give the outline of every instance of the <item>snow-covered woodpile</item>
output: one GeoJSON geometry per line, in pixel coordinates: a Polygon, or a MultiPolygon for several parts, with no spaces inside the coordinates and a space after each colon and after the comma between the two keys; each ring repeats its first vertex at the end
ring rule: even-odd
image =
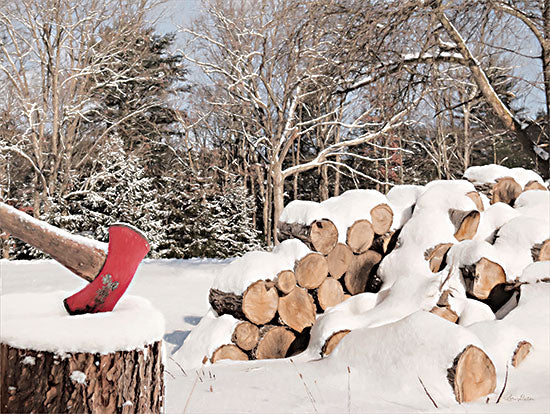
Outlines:
{"type": "Polygon", "coordinates": [[[164,392],[164,370],[162,337],[164,332],[164,318],[147,300],[138,297],[126,296],[113,312],[70,316],[63,307],[63,299],[69,292],[42,293],[13,294],[2,296],[1,307],[0,379],[1,412],[76,412],[80,413],[103,412],[116,412],[123,413],[146,412],[158,413],[162,411],[164,392]]]}
{"type": "MultiPolygon", "coordinates": [[[[546,287],[550,277],[550,193],[539,176],[523,169],[508,169],[499,166],[471,167],[464,175],[469,180],[433,181],[425,186],[397,185],[385,195],[372,190],[353,190],[320,203],[293,201],[285,207],[279,225],[280,237],[285,240],[272,251],[248,253],[228,265],[215,281],[209,296],[213,311],[190,333],[181,355],[203,354],[205,360],[281,358],[307,350],[302,355],[317,359],[341,352],[349,357],[356,352],[367,352],[362,347],[368,337],[383,328],[391,331],[417,324],[442,331],[429,334],[456,341],[452,346],[445,346],[446,381],[452,386],[455,398],[460,402],[473,400],[494,391],[504,366],[516,367],[525,359],[536,341],[522,330],[518,301],[525,310],[546,287]],[[486,194],[479,188],[490,189],[486,194]]],[[[406,327],[391,340],[407,354],[406,327]]]]}

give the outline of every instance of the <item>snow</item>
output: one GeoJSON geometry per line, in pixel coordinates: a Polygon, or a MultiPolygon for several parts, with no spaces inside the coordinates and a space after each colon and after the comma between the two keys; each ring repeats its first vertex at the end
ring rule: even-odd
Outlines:
{"type": "Polygon", "coordinates": [[[514,208],[521,214],[525,216],[533,217],[544,220],[550,221],[550,191],[532,190],[521,193],[514,203],[514,208]]]}
{"type": "Polygon", "coordinates": [[[511,177],[523,187],[530,181],[537,181],[544,185],[544,180],[539,175],[533,171],[518,167],[512,169],[499,165],[492,164],[488,165],[469,167],[464,174],[464,178],[465,178],[475,184],[494,184],[498,178],[507,177],[511,177]]]}
{"type": "Polygon", "coordinates": [[[85,384],[86,382],[86,374],[78,370],[75,370],[71,372],[70,378],[73,382],[81,384],[85,384]]]}
{"type": "Polygon", "coordinates": [[[30,356],[26,356],[22,361],[21,363],[25,365],[29,365],[34,366],[36,362],[36,361],[35,357],[30,356]]]}
{"type": "Polygon", "coordinates": [[[123,350],[133,350],[162,339],[164,332],[164,316],[153,308],[149,301],[143,298],[129,295],[124,296],[113,312],[69,316],[64,307],[63,299],[71,295],[71,291],[56,291],[45,293],[16,293],[3,295],[0,307],[0,319],[2,328],[0,338],[2,342],[18,348],[48,351],[60,354],[71,352],[107,353],[123,350]],[[116,332],[116,335],[106,335],[106,332],[116,332]]]}
{"type": "Polygon", "coordinates": [[[330,213],[317,202],[298,200],[294,200],[286,205],[281,215],[280,220],[281,222],[290,223],[297,223],[305,225],[309,225],[315,221],[328,218],[330,213]]]}
{"type": "Polygon", "coordinates": [[[261,251],[255,251],[247,253],[241,257],[236,259],[222,270],[216,278],[212,287],[221,291],[241,295],[247,288],[251,284],[259,280],[274,280],[281,271],[286,270],[293,270],[295,262],[311,252],[303,243],[295,239],[291,239],[283,242],[271,252],[261,251]]]}

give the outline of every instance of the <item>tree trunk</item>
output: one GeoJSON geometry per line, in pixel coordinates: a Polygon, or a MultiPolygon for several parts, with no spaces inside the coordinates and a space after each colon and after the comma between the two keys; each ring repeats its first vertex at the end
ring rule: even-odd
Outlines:
{"type": "Polygon", "coordinates": [[[162,361],[162,342],[158,341],[141,349],[104,354],[78,353],[67,353],[61,356],[51,352],[28,349],[20,349],[4,344],[0,344],[0,378],[1,412],[23,413],[28,412],[68,412],[89,413],[96,412],[129,413],[146,412],[161,413],[164,393],[164,367],[162,361]]]}
{"type": "Polygon", "coordinates": [[[279,243],[277,236],[277,226],[282,212],[284,208],[284,176],[282,175],[280,166],[277,165],[273,166],[272,176],[273,198],[273,233],[275,245],[279,243]]]}

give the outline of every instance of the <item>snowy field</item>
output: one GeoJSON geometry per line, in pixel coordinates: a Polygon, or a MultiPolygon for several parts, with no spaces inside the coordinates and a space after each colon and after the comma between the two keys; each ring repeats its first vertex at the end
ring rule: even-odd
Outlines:
{"type": "MultiPolygon", "coordinates": [[[[419,312],[393,324],[371,329],[369,335],[349,335],[348,347],[321,360],[316,360],[306,354],[290,359],[241,362],[221,362],[199,366],[182,365],[179,351],[190,332],[208,311],[208,292],[214,280],[228,262],[192,260],[148,260],[141,265],[127,293],[147,298],[166,317],[165,339],[167,355],[165,376],[166,392],[165,413],[195,412],[266,413],[309,412],[330,413],[363,412],[472,412],[503,413],[550,412],[550,337],[548,323],[549,296],[547,284],[539,284],[539,294],[531,295],[532,305],[516,318],[520,321],[532,314],[533,324],[524,328],[535,340],[534,349],[521,366],[509,370],[506,386],[498,405],[496,401],[504,387],[504,373],[497,364],[497,389],[488,397],[476,402],[459,405],[455,402],[450,385],[445,380],[445,367],[437,366],[444,347],[460,347],[465,338],[462,329],[426,312],[419,312]],[[439,408],[435,407],[420,383],[419,377],[439,408]]],[[[32,292],[75,291],[84,286],[84,282],[53,261],[16,262],[0,261],[1,294],[32,292]]]]}

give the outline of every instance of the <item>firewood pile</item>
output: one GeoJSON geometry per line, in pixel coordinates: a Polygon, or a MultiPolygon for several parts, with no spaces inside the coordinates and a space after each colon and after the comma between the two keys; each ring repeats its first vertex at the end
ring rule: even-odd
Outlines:
{"type": "MultiPolygon", "coordinates": [[[[207,355],[209,361],[283,358],[313,347],[323,357],[336,349],[341,340],[358,327],[378,326],[399,320],[416,311],[428,311],[454,324],[466,324],[476,320],[501,318],[517,304],[522,285],[547,281],[535,263],[550,260],[549,193],[539,176],[522,169],[507,169],[497,166],[471,167],[465,174],[465,180],[432,182],[425,186],[396,186],[387,195],[371,190],[353,190],[319,203],[295,200],[286,206],[278,224],[278,238],[282,243],[271,252],[252,252],[232,262],[210,290],[209,301],[217,316],[229,315],[234,319],[229,337],[207,355]],[[358,304],[361,295],[372,295],[369,306],[358,304]],[[342,318],[346,311],[351,317],[342,318]]],[[[529,352],[531,344],[520,337],[514,345],[513,363],[518,365],[529,352]]],[[[479,352],[472,348],[456,359],[452,377],[462,382],[460,361],[468,361],[467,354],[479,352]]]]}

